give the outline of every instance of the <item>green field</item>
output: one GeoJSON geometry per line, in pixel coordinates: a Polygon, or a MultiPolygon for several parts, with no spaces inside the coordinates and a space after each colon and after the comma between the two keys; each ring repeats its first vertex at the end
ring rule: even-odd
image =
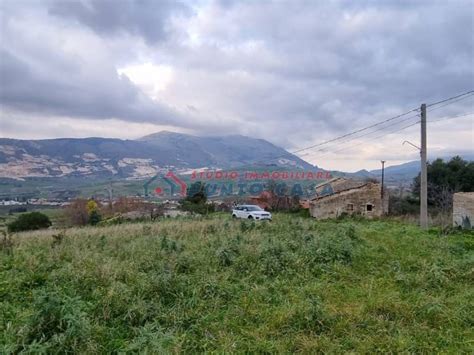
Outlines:
{"type": "Polygon", "coordinates": [[[320,222],[290,214],[276,214],[272,223],[257,223],[231,220],[227,214],[198,219],[164,220],[97,228],[89,227],[66,230],[64,235],[54,230],[26,233],[12,236],[12,243],[3,239],[0,254],[0,353],[40,352],[44,353],[179,352],[304,352],[417,352],[472,353],[474,349],[474,290],[473,286],[474,236],[471,231],[442,236],[435,229],[423,233],[415,226],[392,221],[367,221],[349,220],[320,222]]]}

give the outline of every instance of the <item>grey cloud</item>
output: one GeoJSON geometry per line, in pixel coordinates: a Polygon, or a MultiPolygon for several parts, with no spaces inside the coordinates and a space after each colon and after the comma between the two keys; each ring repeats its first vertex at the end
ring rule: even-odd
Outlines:
{"type": "Polygon", "coordinates": [[[118,74],[112,57],[100,39],[94,38],[78,29],[66,28],[62,34],[54,32],[63,24],[53,21],[38,8],[33,6],[21,8],[22,3],[13,11],[6,11],[12,9],[13,3],[6,3],[1,9],[3,21],[1,29],[0,64],[0,102],[3,107],[33,114],[96,119],[118,118],[126,121],[149,122],[160,124],[192,125],[190,118],[181,114],[175,109],[161,102],[154,101],[146,95],[124,75],[118,74]]]}
{"type": "MultiPolygon", "coordinates": [[[[204,41],[197,46],[177,48],[176,64],[188,69],[185,76],[192,77],[194,70],[200,79],[203,71],[209,73],[207,80],[190,80],[194,93],[217,92],[221,87],[226,89],[218,95],[236,111],[245,114],[247,123],[252,127],[252,121],[265,122],[265,127],[296,127],[291,122],[298,122],[299,132],[295,136],[305,136],[309,130],[333,135],[348,129],[348,125],[361,126],[385,115],[388,107],[395,114],[420,104],[422,100],[434,100],[470,89],[474,86],[473,55],[474,51],[473,32],[473,6],[471,1],[459,1],[455,4],[443,2],[373,2],[281,2],[235,3],[231,6],[216,6],[214,18],[210,18],[204,29],[204,41]],[[232,78],[233,71],[244,71],[251,79],[241,82],[232,78]],[[243,48],[252,41],[261,44],[256,51],[247,53],[243,48]],[[328,111],[327,105],[334,101],[341,101],[341,108],[328,111]]],[[[274,138],[281,142],[288,142],[289,131],[285,129],[274,138]]],[[[181,93],[186,89],[179,87],[181,93]]]]}
{"type": "Polygon", "coordinates": [[[49,10],[51,14],[71,20],[75,20],[81,24],[88,27],[100,35],[113,35],[123,33],[127,33],[143,37],[147,42],[152,43],[165,40],[169,33],[169,29],[168,22],[171,16],[180,15],[189,15],[192,11],[187,5],[181,2],[172,0],[142,0],[138,1],[130,0],[90,0],[70,1],[58,0],[51,3],[49,10]]]}
{"type": "MultiPolygon", "coordinates": [[[[9,67],[4,70],[2,102],[26,110],[42,110],[53,113],[100,118],[117,117],[124,120],[166,123],[212,133],[241,133],[265,138],[289,148],[308,145],[397,114],[425,101],[433,101],[474,88],[473,2],[460,0],[455,2],[435,1],[331,1],[244,2],[232,1],[200,2],[194,5],[200,12],[171,27],[170,16],[192,13],[183,5],[158,1],[132,2],[128,1],[54,2],[48,8],[51,16],[37,15],[41,23],[52,20],[51,31],[65,26],[92,29],[107,53],[109,40],[123,41],[124,61],[132,50],[126,47],[133,42],[121,33],[142,37],[148,45],[145,57],[154,56],[154,64],[167,64],[173,67],[174,79],[166,90],[161,104],[149,99],[126,78],[117,75],[112,58],[100,59],[93,53],[87,53],[87,42],[80,54],[54,53],[54,43],[45,43],[42,49],[18,49],[23,43],[9,44],[2,66],[9,67]],[[181,115],[163,103],[167,101],[187,112],[181,115]],[[188,30],[197,32],[196,41],[188,37],[188,30]],[[41,64],[31,63],[31,57],[39,57],[41,64]]],[[[454,114],[473,104],[465,101],[447,108],[454,114]]]]}
{"type": "Polygon", "coordinates": [[[2,59],[0,63],[0,79],[2,83],[0,90],[0,102],[8,107],[29,112],[45,113],[62,116],[83,117],[100,119],[117,118],[134,121],[167,123],[171,122],[175,123],[181,120],[178,114],[168,108],[161,106],[143,94],[131,83],[127,77],[118,75],[114,72],[104,73],[102,77],[93,77],[86,75],[81,67],[75,67],[69,72],[62,72],[60,76],[54,75],[54,67],[46,67],[36,68],[7,50],[3,49],[0,53],[2,59]]]}

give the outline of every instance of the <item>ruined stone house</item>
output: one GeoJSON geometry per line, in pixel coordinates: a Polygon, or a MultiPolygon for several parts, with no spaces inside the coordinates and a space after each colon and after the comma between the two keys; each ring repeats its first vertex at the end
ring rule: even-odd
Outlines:
{"type": "Polygon", "coordinates": [[[469,229],[474,228],[474,192],[458,192],[453,195],[453,226],[458,227],[458,226],[469,229]]]}
{"type": "Polygon", "coordinates": [[[319,219],[335,218],[345,213],[349,215],[357,214],[370,218],[381,216],[388,211],[388,193],[386,193],[383,203],[381,197],[381,184],[372,182],[365,182],[342,178],[336,178],[320,185],[316,186],[316,192],[318,192],[314,198],[310,200],[310,212],[311,216],[319,219]]]}

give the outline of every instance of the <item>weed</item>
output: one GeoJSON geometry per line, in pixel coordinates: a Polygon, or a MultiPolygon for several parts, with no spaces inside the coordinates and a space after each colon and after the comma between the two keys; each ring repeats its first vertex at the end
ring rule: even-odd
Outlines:
{"type": "Polygon", "coordinates": [[[472,353],[472,345],[469,341],[474,323],[472,290],[473,248],[472,232],[456,231],[440,238],[437,231],[422,231],[414,225],[385,220],[367,221],[348,217],[337,221],[318,221],[293,214],[275,213],[273,223],[235,222],[221,215],[184,219],[161,219],[156,224],[136,223],[67,229],[67,238],[55,229],[20,233],[0,239],[0,311],[0,353],[280,353],[298,352],[307,353],[366,353],[381,352],[420,353],[472,353]]]}
{"type": "Polygon", "coordinates": [[[143,225],[142,231],[142,235],[144,236],[148,236],[151,235],[152,229],[150,225],[143,225]]]}
{"type": "Polygon", "coordinates": [[[12,255],[13,253],[13,242],[11,238],[11,237],[7,231],[2,230],[2,237],[0,240],[0,250],[8,255],[12,255]]]}
{"type": "Polygon", "coordinates": [[[61,244],[65,236],[65,232],[63,231],[57,234],[53,234],[52,237],[53,240],[51,244],[51,248],[54,248],[61,244]]]}
{"type": "Polygon", "coordinates": [[[250,231],[254,229],[255,229],[256,224],[255,223],[253,220],[251,221],[242,220],[240,223],[240,228],[241,232],[245,232],[250,231]]]}

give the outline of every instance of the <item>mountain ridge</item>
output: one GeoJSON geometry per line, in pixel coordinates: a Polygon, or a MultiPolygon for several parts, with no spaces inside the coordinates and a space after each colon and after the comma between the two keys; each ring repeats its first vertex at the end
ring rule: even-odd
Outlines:
{"type": "Polygon", "coordinates": [[[0,138],[0,177],[9,178],[46,177],[100,177],[115,176],[121,178],[144,178],[152,176],[162,169],[216,168],[223,169],[235,168],[251,165],[272,165],[302,169],[315,169],[316,167],[268,141],[239,135],[232,135],[219,137],[204,137],[165,131],[151,134],[135,140],[126,139],[93,137],[81,138],[61,138],[37,140],[21,140],[9,138],[0,138]]]}

